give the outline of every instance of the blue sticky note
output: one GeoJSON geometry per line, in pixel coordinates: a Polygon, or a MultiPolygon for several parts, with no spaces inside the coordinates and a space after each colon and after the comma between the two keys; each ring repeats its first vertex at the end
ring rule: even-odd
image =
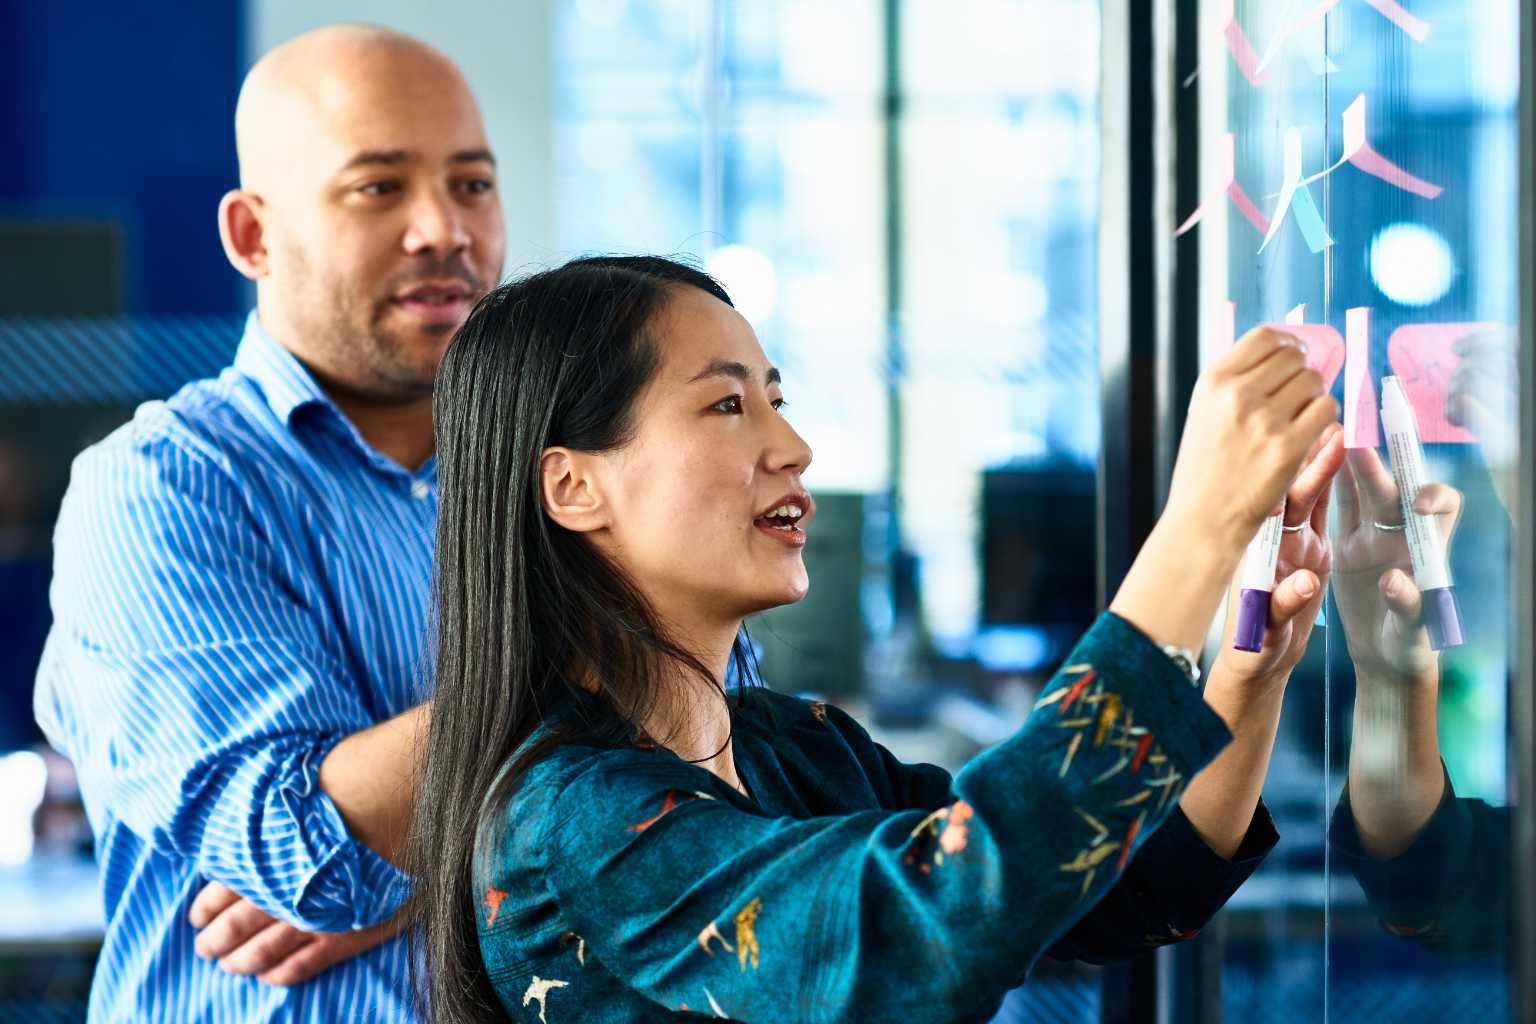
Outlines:
{"type": "Polygon", "coordinates": [[[1297,225],[1301,231],[1312,253],[1319,253],[1334,243],[1325,226],[1307,186],[1301,185],[1295,191],[1291,204],[1297,225]]]}

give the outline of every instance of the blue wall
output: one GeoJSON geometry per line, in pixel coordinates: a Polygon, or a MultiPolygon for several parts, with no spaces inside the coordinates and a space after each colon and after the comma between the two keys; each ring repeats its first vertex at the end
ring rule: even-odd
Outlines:
{"type": "Polygon", "coordinates": [[[233,137],[233,112],[244,65],[244,4],[227,0],[108,2],[101,0],[0,0],[0,218],[112,219],[121,230],[123,312],[141,314],[237,312],[243,302],[240,280],[223,257],[216,230],[216,202],[238,180],[233,137]]]}

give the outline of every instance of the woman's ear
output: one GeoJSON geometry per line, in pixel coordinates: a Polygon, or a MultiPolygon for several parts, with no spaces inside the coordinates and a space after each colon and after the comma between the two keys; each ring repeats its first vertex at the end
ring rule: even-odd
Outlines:
{"type": "Polygon", "coordinates": [[[590,454],[559,447],[544,450],[540,462],[540,483],[544,510],[556,524],[573,532],[586,533],[609,526],[608,512],[593,472],[594,460],[590,454]]]}
{"type": "Polygon", "coordinates": [[[254,281],[268,273],[268,255],[264,239],[264,204],[260,197],[240,189],[228,191],[221,199],[218,213],[220,238],[228,260],[243,275],[254,281]]]}

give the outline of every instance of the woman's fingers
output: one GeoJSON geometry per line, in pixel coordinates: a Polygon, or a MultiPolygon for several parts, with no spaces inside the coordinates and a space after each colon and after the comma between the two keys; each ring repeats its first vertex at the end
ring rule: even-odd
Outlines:
{"type": "Polygon", "coordinates": [[[1251,330],[1238,339],[1233,348],[1218,360],[1211,369],[1218,375],[1242,376],[1256,369],[1273,357],[1288,351],[1302,352],[1305,348],[1298,338],[1261,325],[1251,330]]]}
{"type": "Polygon", "coordinates": [[[1346,456],[1342,469],[1336,477],[1336,492],[1339,505],[1341,530],[1345,533],[1352,533],[1358,530],[1361,524],[1359,491],[1351,461],[1346,456]]]}
{"type": "Polygon", "coordinates": [[[1420,515],[1435,516],[1443,540],[1448,542],[1455,531],[1462,505],[1462,496],[1456,489],[1443,484],[1431,483],[1421,487],[1413,504],[1413,510],[1420,515]]]}
{"type": "MultiPolygon", "coordinates": [[[[1282,429],[1294,421],[1299,422],[1303,413],[1322,395],[1322,377],[1315,371],[1304,367],[1272,394],[1267,401],[1272,416],[1277,418],[1282,429]]],[[[1316,431],[1307,436],[1304,450],[1310,450],[1317,438],[1316,431]]],[[[1318,425],[1317,431],[1322,429],[1322,424],[1318,425]]]]}
{"type": "Polygon", "coordinates": [[[1447,397],[1445,407],[1446,420],[1453,425],[1465,428],[1475,436],[1481,438],[1488,435],[1492,417],[1487,407],[1470,388],[1466,390],[1453,390],[1447,397]]]}
{"type": "Polygon", "coordinates": [[[1328,529],[1328,512],[1332,499],[1334,483],[1338,478],[1344,462],[1345,452],[1342,427],[1329,435],[1321,458],[1325,466],[1329,467],[1328,479],[1323,485],[1313,507],[1311,523],[1314,531],[1319,537],[1326,537],[1328,529]]]}
{"type": "Polygon", "coordinates": [[[1414,511],[1422,515],[1458,515],[1461,507],[1461,494],[1456,489],[1440,483],[1432,483],[1421,486],[1413,504],[1414,511]]]}
{"type": "Polygon", "coordinates": [[[1401,634],[1406,634],[1419,626],[1422,615],[1422,601],[1420,591],[1409,574],[1400,569],[1394,568],[1383,574],[1379,582],[1379,587],[1388,608],[1398,620],[1401,634]]]}
{"type": "Polygon", "coordinates": [[[1318,576],[1310,570],[1303,569],[1292,573],[1278,584],[1271,595],[1268,626],[1272,630],[1278,630],[1310,609],[1315,613],[1315,605],[1320,596],[1321,585],[1318,576]]]}
{"type": "Polygon", "coordinates": [[[1343,461],[1342,429],[1336,425],[1327,428],[1319,438],[1301,471],[1289,490],[1287,498],[1287,525],[1299,525],[1311,519],[1320,534],[1326,529],[1326,514],[1320,525],[1314,515],[1319,507],[1326,511],[1330,485],[1343,461]]]}
{"type": "MultiPolygon", "coordinates": [[[[1320,383],[1317,395],[1295,411],[1289,423],[1280,428],[1299,453],[1309,449],[1330,425],[1338,422],[1340,408],[1338,402],[1330,395],[1320,392],[1320,383]]],[[[1307,373],[1309,377],[1318,378],[1310,369],[1307,373]]]]}
{"type": "Polygon", "coordinates": [[[1392,522],[1400,520],[1399,492],[1391,473],[1387,471],[1378,454],[1373,448],[1350,449],[1348,457],[1360,493],[1363,518],[1392,522]]]}
{"type": "Polygon", "coordinates": [[[1234,376],[1234,386],[1244,405],[1254,408],[1267,406],[1283,410],[1283,418],[1288,418],[1303,401],[1294,397],[1287,403],[1282,396],[1302,378],[1316,373],[1307,368],[1303,351],[1295,344],[1279,344],[1269,358],[1244,372],[1234,376]]]}

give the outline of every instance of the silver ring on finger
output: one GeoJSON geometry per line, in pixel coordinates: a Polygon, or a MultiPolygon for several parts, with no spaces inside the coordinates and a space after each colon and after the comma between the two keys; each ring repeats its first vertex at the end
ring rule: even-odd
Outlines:
{"type": "Polygon", "coordinates": [[[1300,533],[1305,528],[1306,524],[1288,525],[1282,523],[1281,531],[1285,533],[1290,534],[1300,533]]]}
{"type": "Polygon", "coordinates": [[[1400,532],[1406,529],[1405,524],[1387,524],[1377,520],[1373,520],[1373,525],[1375,529],[1385,532],[1400,532]]]}

